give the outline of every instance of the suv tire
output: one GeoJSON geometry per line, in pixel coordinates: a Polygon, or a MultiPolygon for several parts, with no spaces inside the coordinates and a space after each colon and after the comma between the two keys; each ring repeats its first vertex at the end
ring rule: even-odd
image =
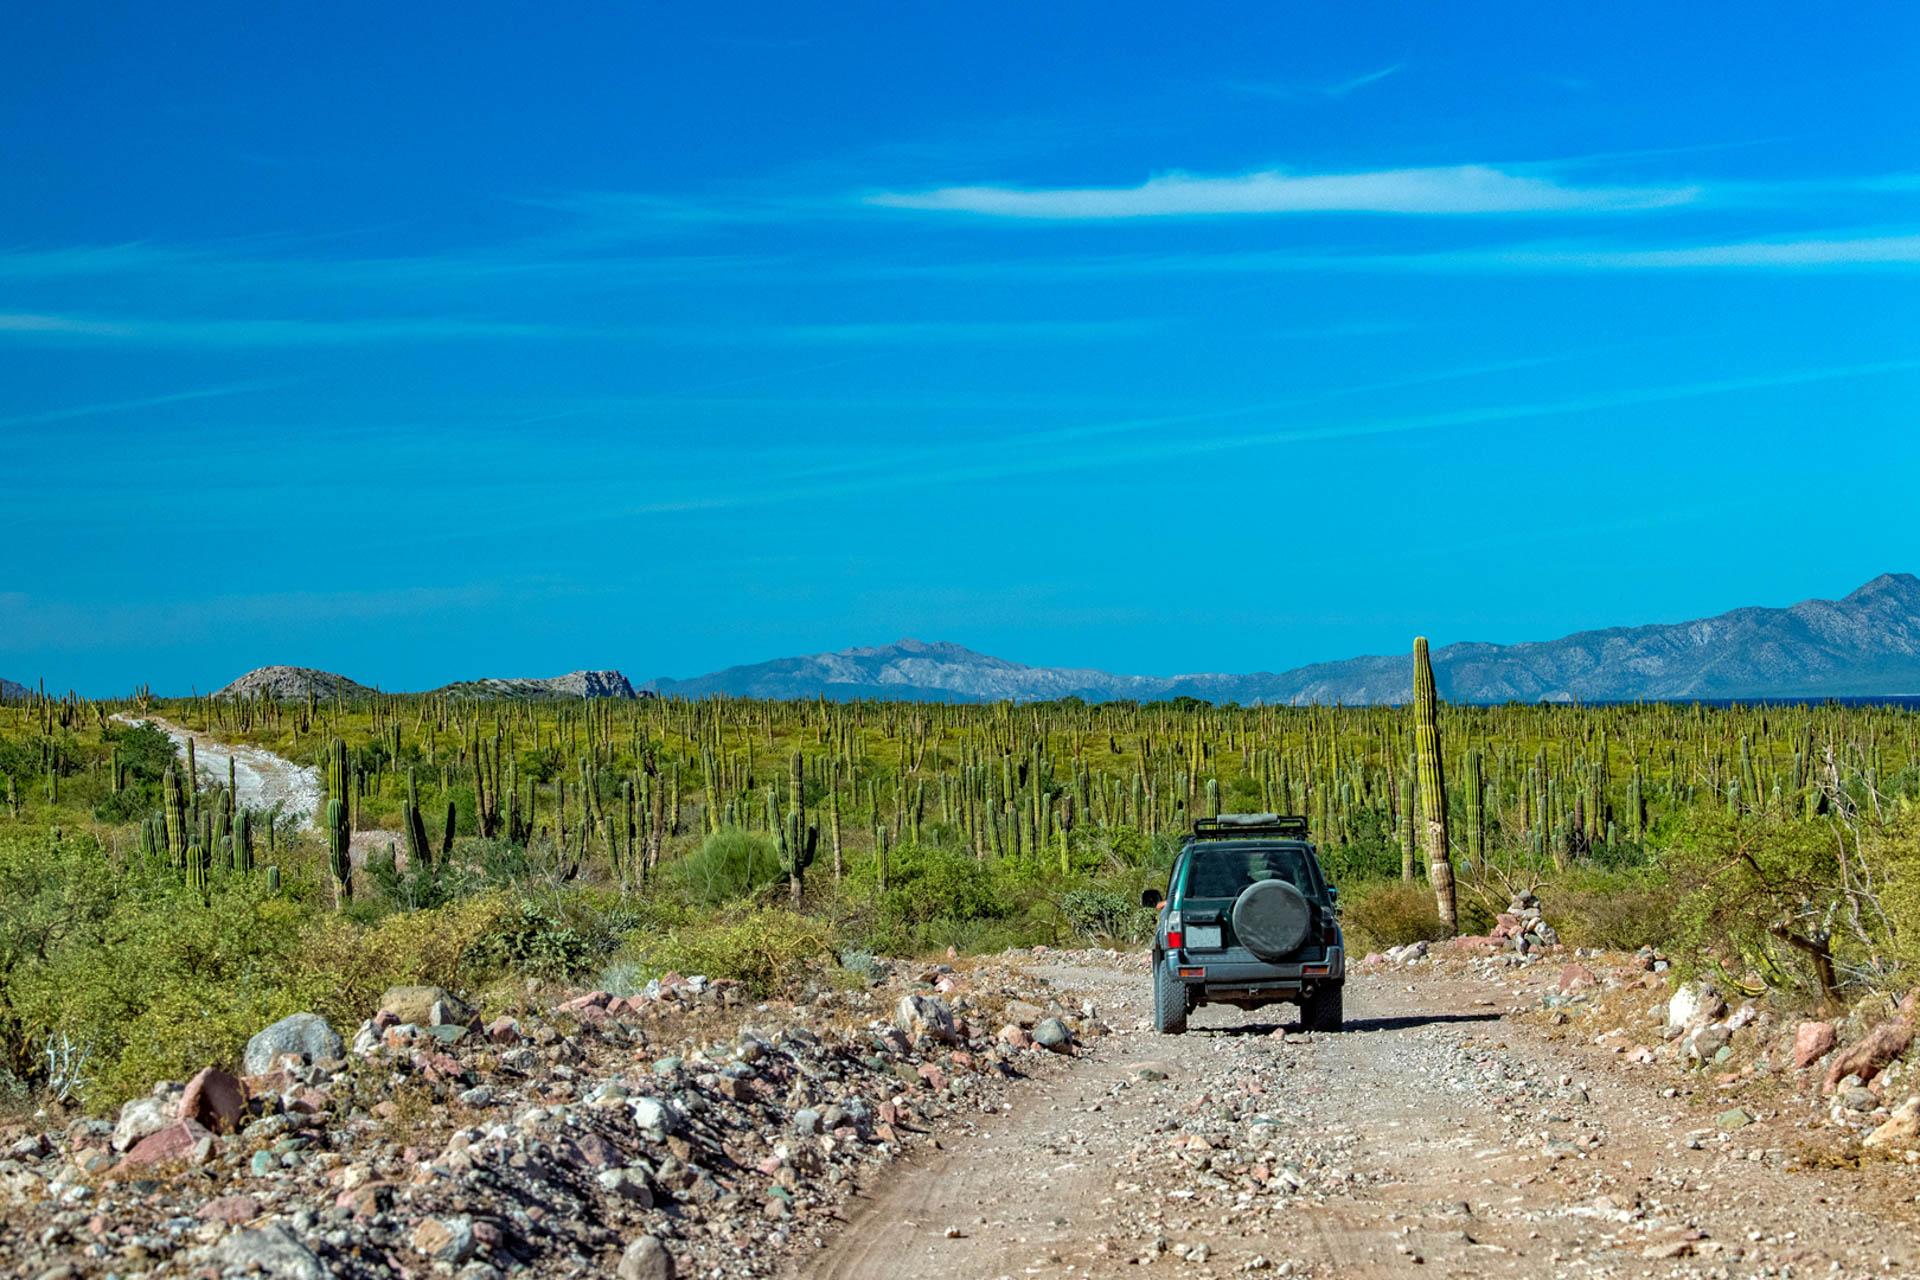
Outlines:
{"type": "Polygon", "coordinates": [[[1279,963],[1293,955],[1307,940],[1313,917],[1313,909],[1294,885],[1282,879],[1257,881],[1242,891],[1230,910],[1233,930],[1239,943],[1263,961],[1279,963]]]}
{"type": "Polygon", "coordinates": [[[1190,1007],[1186,985],[1173,976],[1170,970],[1170,961],[1164,959],[1156,961],[1154,968],[1154,1022],[1156,1031],[1162,1034],[1175,1035],[1183,1034],[1187,1028],[1187,1020],[1190,1007]]]}
{"type": "Polygon", "coordinates": [[[1304,1029],[1319,1032],[1337,1032],[1342,1030],[1344,1021],[1343,1008],[1344,987],[1342,983],[1323,987],[1301,1005],[1301,1021],[1304,1029]]]}

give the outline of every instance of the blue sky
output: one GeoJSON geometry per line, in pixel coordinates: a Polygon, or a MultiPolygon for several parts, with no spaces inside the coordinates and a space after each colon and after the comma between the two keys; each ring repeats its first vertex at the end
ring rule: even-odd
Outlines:
{"type": "Polygon", "coordinates": [[[1512,640],[1841,593],[1883,570],[1917,570],[1920,383],[1920,12],[1907,7],[1441,5],[113,6],[71,3],[10,12],[0,68],[0,523],[11,551],[0,587],[0,674],[93,692],[205,689],[267,661],[324,666],[388,688],[611,665],[643,678],[916,634],[1027,661],[1156,673],[1262,669],[1452,639],[1512,640]]]}

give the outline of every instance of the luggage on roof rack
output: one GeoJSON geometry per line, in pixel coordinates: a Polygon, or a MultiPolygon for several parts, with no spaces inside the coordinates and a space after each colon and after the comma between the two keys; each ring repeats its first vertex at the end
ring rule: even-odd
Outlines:
{"type": "Polygon", "coordinates": [[[1193,824],[1192,838],[1198,840],[1273,837],[1304,840],[1308,838],[1308,819],[1302,815],[1283,815],[1271,813],[1236,813],[1196,819],[1193,824]]]}

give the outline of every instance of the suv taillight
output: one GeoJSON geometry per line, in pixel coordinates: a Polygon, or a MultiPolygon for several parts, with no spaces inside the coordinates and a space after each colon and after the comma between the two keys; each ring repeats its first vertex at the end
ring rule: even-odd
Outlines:
{"type": "Polygon", "coordinates": [[[1165,933],[1166,945],[1167,949],[1181,949],[1184,945],[1184,935],[1183,924],[1179,911],[1172,911],[1167,913],[1165,924],[1165,933]]]}

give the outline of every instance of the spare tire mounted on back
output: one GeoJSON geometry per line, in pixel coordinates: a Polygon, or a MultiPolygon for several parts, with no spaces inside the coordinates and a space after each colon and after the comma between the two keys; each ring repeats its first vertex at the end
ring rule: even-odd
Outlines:
{"type": "Polygon", "coordinates": [[[1298,889],[1286,880],[1271,879],[1256,882],[1241,892],[1231,910],[1232,925],[1239,944],[1261,959],[1271,962],[1278,961],[1296,952],[1308,937],[1313,910],[1298,889]]]}

